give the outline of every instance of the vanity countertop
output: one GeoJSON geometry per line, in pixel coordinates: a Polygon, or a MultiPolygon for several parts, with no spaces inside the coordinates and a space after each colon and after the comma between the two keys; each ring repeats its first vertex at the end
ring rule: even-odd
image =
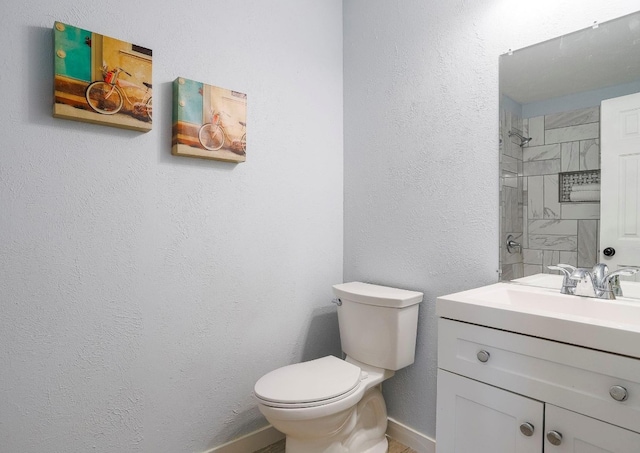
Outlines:
{"type": "Polygon", "coordinates": [[[620,298],[614,301],[560,294],[559,289],[553,289],[520,285],[511,283],[498,283],[444,296],[437,298],[437,316],[562,342],[633,357],[640,358],[640,299],[620,298]]]}

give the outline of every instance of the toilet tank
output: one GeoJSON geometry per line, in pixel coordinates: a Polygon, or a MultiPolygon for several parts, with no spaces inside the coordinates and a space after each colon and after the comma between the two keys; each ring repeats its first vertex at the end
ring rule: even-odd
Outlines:
{"type": "Polygon", "coordinates": [[[338,317],[342,348],[349,357],[369,365],[389,370],[397,370],[414,363],[417,330],[418,308],[424,293],[359,282],[350,282],[333,286],[334,293],[342,303],[338,307],[338,317]]]}

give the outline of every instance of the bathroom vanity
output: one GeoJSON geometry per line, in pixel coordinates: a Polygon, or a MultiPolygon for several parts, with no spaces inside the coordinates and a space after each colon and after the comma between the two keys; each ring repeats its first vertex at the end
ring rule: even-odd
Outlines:
{"type": "Polygon", "coordinates": [[[506,283],[500,283],[438,298],[438,396],[436,441],[438,453],[544,453],[566,452],[589,453],[603,452],[640,453],[640,301],[631,299],[610,301],[559,294],[558,289],[538,288],[506,283]]]}

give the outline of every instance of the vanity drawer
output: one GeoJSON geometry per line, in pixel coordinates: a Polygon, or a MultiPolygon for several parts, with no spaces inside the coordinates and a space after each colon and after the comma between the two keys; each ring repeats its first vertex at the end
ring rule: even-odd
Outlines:
{"type": "Polygon", "coordinates": [[[602,420],[640,433],[640,359],[632,358],[466,323],[439,318],[438,363],[439,368],[518,393],[602,420]],[[625,401],[618,401],[611,396],[610,391],[620,398],[626,394],[625,401]]]}

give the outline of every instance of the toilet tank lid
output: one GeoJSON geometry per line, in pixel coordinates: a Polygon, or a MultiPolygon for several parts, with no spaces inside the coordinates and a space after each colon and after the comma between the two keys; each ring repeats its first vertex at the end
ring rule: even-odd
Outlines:
{"type": "Polygon", "coordinates": [[[333,287],[334,293],[338,298],[364,304],[394,308],[404,308],[419,303],[423,300],[423,293],[419,292],[395,288],[360,282],[350,282],[334,285],[333,287]]]}

